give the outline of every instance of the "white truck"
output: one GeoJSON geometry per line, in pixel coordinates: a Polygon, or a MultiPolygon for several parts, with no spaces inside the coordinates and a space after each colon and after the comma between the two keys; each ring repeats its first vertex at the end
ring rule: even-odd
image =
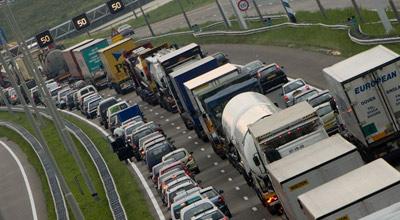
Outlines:
{"type": "Polygon", "coordinates": [[[305,214],[306,219],[315,220],[348,220],[359,219],[384,208],[399,202],[400,200],[400,172],[395,169],[382,159],[378,159],[326,183],[303,194],[298,196],[298,200],[305,214]]]}
{"type": "Polygon", "coordinates": [[[299,150],[324,139],[328,137],[321,120],[314,109],[306,102],[301,102],[272,115],[272,116],[264,118],[249,126],[249,131],[253,138],[256,145],[260,152],[263,152],[261,158],[253,158],[258,161],[260,160],[265,162],[263,163],[271,163],[299,150]]]}
{"type": "Polygon", "coordinates": [[[287,156],[266,166],[274,189],[284,209],[286,215],[288,219],[299,220],[305,220],[306,218],[297,201],[297,197],[302,194],[327,182],[364,165],[363,161],[355,146],[344,139],[338,134],[322,140],[302,150],[287,156]]]}
{"type": "Polygon", "coordinates": [[[345,127],[343,135],[358,146],[365,160],[369,161],[377,157],[394,155],[389,153],[399,149],[399,145],[396,140],[400,137],[400,74],[399,70],[400,66],[400,55],[382,46],[377,46],[324,69],[324,75],[328,83],[337,105],[337,110],[345,127]]]}
{"type": "Polygon", "coordinates": [[[399,202],[373,213],[367,216],[360,219],[361,220],[377,220],[375,219],[384,220],[394,220],[400,216],[400,202],[399,202]]]}
{"type": "Polygon", "coordinates": [[[244,169],[239,169],[246,180],[249,184],[253,184],[256,192],[262,203],[266,205],[271,212],[275,212],[276,207],[275,204],[276,200],[269,200],[274,194],[269,186],[269,182],[267,177],[266,168],[261,164],[255,164],[253,157],[259,154],[252,138],[248,131],[248,126],[279,111],[279,109],[265,96],[259,93],[251,92],[245,92],[233,97],[226,105],[222,114],[222,125],[227,144],[226,145],[234,147],[236,150],[238,161],[240,161],[244,169]]]}

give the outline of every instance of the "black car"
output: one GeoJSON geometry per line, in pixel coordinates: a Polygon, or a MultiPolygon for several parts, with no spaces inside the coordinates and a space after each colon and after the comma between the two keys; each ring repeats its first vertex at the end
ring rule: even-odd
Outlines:
{"type": "Polygon", "coordinates": [[[77,91],[76,89],[75,91],[71,91],[71,92],[67,94],[66,99],[66,106],[70,111],[75,107],[74,96],[74,95],[77,91]]]}
{"type": "Polygon", "coordinates": [[[99,116],[98,114],[100,124],[105,126],[106,130],[108,128],[107,121],[106,112],[107,114],[107,109],[113,105],[119,102],[118,101],[116,98],[112,97],[106,99],[101,102],[100,103],[98,107],[99,109],[99,116]]]}
{"type": "Polygon", "coordinates": [[[243,74],[248,74],[253,77],[255,77],[257,73],[257,72],[260,68],[264,67],[264,63],[263,62],[259,60],[255,60],[255,61],[250,62],[244,65],[241,70],[243,74]]]}
{"type": "Polygon", "coordinates": [[[158,131],[158,132],[162,133],[162,129],[158,126],[151,126],[156,124],[146,125],[150,123],[145,123],[147,124],[143,125],[139,128],[133,133],[132,138],[129,143],[132,148],[134,152],[135,158],[139,161],[142,159],[140,154],[139,147],[139,140],[147,135],[158,131]]]}
{"type": "Polygon", "coordinates": [[[278,65],[274,63],[267,66],[260,68],[257,72],[256,77],[259,81],[260,85],[262,88],[264,94],[268,93],[268,92],[280,87],[282,85],[288,82],[287,76],[286,75],[282,68],[278,65]]]}
{"type": "Polygon", "coordinates": [[[167,141],[160,143],[153,146],[149,149],[147,150],[146,155],[146,163],[148,167],[149,171],[151,171],[153,167],[154,166],[158,164],[162,161],[162,157],[167,154],[175,150],[174,146],[167,141]]]}

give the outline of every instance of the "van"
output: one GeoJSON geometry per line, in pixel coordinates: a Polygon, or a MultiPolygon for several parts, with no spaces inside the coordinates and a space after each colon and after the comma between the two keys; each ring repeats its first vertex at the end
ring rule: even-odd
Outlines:
{"type": "Polygon", "coordinates": [[[77,100],[80,105],[81,101],[81,97],[85,94],[90,92],[94,92],[98,93],[97,92],[96,88],[92,85],[89,85],[85,87],[78,90],[77,95],[77,100]]]}

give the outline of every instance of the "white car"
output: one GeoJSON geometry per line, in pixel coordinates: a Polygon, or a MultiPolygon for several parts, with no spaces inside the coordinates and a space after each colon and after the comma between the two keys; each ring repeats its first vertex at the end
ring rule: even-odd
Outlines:
{"type": "Polygon", "coordinates": [[[193,156],[193,154],[191,151],[190,153],[184,148],[180,148],[176,150],[172,152],[171,152],[166,155],[162,157],[162,161],[168,160],[172,158],[176,161],[178,161],[178,160],[185,164],[190,171],[196,173],[196,174],[200,173],[200,170],[193,156]]]}
{"type": "Polygon", "coordinates": [[[167,191],[165,199],[166,199],[166,204],[169,209],[172,203],[173,203],[176,196],[179,193],[199,187],[198,186],[198,184],[193,180],[187,181],[185,181],[172,188],[171,188],[167,191]]]}
{"type": "Polygon", "coordinates": [[[191,220],[202,213],[204,213],[210,210],[217,208],[209,199],[203,199],[188,206],[184,208],[180,211],[181,220],[191,220]]]}
{"type": "Polygon", "coordinates": [[[310,89],[310,86],[306,84],[304,80],[302,79],[296,79],[287,83],[282,86],[283,96],[283,98],[285,102],[287,107],[293,105],[294,96],[301,93],[302,92],[304,92],[310,89]]]}
{"type": "Polygon", "coordinates": [[[180,218],[180,211],[184,208],[192,204],[201,200],[203,200],[203,197],[199,194],[193,194],[188,196],[187,196],[179,200],[178,200],[172,204],[170,209],[171,217],[172,220],[179,220],[180,218]]]}

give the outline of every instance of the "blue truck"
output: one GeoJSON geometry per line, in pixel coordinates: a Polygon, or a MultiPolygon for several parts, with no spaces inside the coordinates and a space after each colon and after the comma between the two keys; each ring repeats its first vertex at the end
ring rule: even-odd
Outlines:
{"type": "Polygon", "coordinates": [[[187,93],[184,83],[216,68],[220,65],[216,58],[209,56],[196,62],[192,63],[177,70],[169,74],[170,89],[172,94],[174,98],[180,115],[185,124],[186,128],[191,130],[194,128],[201,128],[201,125],[197,115],[194,107],[187,93]]]}
{"type": "Polygon", "coordinates": [[[135,104],[131,106],[122,110],[117,113],[118,123],[119,124],[121,124],[126,121],[136,116],[141,116],[143,119],[143,114],[138,104],[135,104]]]}

